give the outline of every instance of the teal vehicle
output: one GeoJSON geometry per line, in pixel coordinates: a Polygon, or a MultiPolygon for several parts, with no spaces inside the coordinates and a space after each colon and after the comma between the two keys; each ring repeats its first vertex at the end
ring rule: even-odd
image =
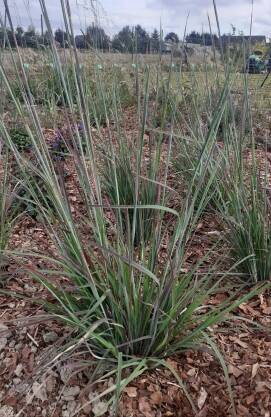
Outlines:
{"type": "Polygon", "coordinates": [[[246,64],[246,72],[250,73],[251,74],[259,74],[265,72],[266,72],[266,65],[264,60],[262,60],[260,56],[255,54],[253,54],[249,56],[249,57],[246,64]]]}

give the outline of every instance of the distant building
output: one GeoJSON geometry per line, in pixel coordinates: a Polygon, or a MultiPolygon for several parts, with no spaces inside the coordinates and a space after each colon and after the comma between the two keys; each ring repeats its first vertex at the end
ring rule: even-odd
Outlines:
{"type": "Polygon", "coordinates": [[[188,44],[181,41],[177,42],[178,43],[169,41],[165,42],[165,40],[162,44],[162,53],[167,54],[169,54],[174,53],[178,51],[182,51],[183,49],[187,47],[188,44]]]}
{"type": "Polygon", "coordinates": [[[254,36],[236,35],[237,36],[229,35],[222,35],[221,38],[221,40],[223,44],[236,45],[236,44],[241,45],[243,42],[248,43],[249,43],[250,41],[251,45],[260,44],[265,45],[267,40],[266,41],[266,36],[259,35],[254,36]]]}
{"type": "Polygon", "coordinates": [[[179,45],[177,42],[177,44],[170,41],[166,42],[163,42],[162,45],[162,52],[166,54],[170,54],[177,49],[179,49],[179,45]]]}
{"type": "MultiPolygon", "coordinates": [[[[243,35],[222,35],[221,40],[223,45],[241,45],[244,43],[248,44],[249,42],[253,45],[266,45],[267,41],[266,36],[260,35],[251,36],[243,35]]],[[[183,49],[183,42],[176,43],[169,41],[163,42],[162,47],[162,52],[166,54],[170,54],[183,49]]],[[[202,44],[192,44],[185,42],[185,46],[193,46],[197,45],[202,47],[206,45],[202,44]]],[[[216,46],[219,47],[220,43],[219,39],[216,37],[214,40],[216,46]]]]}

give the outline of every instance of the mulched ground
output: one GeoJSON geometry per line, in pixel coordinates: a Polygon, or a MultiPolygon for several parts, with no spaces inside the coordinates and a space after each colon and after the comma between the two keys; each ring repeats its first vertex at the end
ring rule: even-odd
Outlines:
{"type": "MultiPolygon", "coordinates": [[[[93,386],[88,383],[90,371],[83,370],[75,373],[76,362],[70,359],[51,367],[44,368],[43,363],[51,357],[58,340],[69,338],[69,330],[53,321],[36,323],[34,318],[43,314],[42,307],[31,302],[31,297],[43,299],[49,296],[42,286],[23,274],[13,265],[11,270],[14,274],[4,287],[6,291],[20,293],[29,298],[17,299],[8,294],[0,294],[0,417],[52,417],[93,416],[106,415],[107,407],[103,400],[88,404],[96,395],[112,385],[112,379],[93,386]]],[[[185,384],[196,409],[195,413],[173,374],[166,367],[156,368],[146,372],[128,386],[121,397],[118,414],[119,417],[208,417],[229,417],[233,415],[230,398],[222,368],[217,358],[205,350],[189,351],[167,360],[169,365],[174,369],[185,384]]],[[[252,325],[257,323],[271,329],[271,294],[267,292],[241,305],[234,315],[233,325],[225,325],[214,328],[214,338],[224,358],[229,373],[237,416],[254,417],[271,417],[271,335],[252,325]]],[[[13,231],[10,243],[10,249],[36,249],[47,254],[53,254],[55,249],[42,224],[25,215],[13,231]]],[[[210,243],[210,236],[220,234],[219,226],[213,215],[206,215],[199,225],[189,249],[186,261],[188,265],[205,253],[210,243]]],[[[81,202],[70,171],[67,180],[69,194],[74,204],[74,212],[81,211],[81,202]]],[[[229,295],[222,292],[209,300],[210,304],[218,304],[229,295]]],[[[28,262],[43,263],[39,258],[28,262]]]]}

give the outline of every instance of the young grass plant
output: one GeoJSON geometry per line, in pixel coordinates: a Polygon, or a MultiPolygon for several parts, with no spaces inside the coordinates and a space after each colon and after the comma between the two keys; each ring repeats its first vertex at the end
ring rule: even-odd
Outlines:
{"type": "Polygon", "coordinates": [[[104,189],[110,200],[111,205],[119,207],[117,220],[120,221],[119,228],[124,232],[129,242],[132,239],[136,247],[143,241],[148,241],[151,236],[157,221],[157,210],[150,207],[154,206],[158,207],[162,199],[161,189],[165,186],[159,183],[159,178],[162,168],[160,163],[156,163],[155,158],[157,152],[161,145],[151,145],[149,139],[146,144],[144,138],[140,143],[139,149],[137,149],[129,143],[127,138],[120,138],[118,149],[115,149],[112,144],[112,151],[109,155],[105,155],[102,173],[104,189]],[[144,162],[139,164],[136,162],[141,158],[141,154],[144,162]],[[144,154],[144,149],[148,149],[147,158],[144,154]],[[145,159],[149,160],[146,163],[145,159]],[[152,147],[157,149],[151,149],[152,147]]]}
{"type": "Polygon", "coordinates": [[[241,178],[239,184],[234,184],[228,195],[227,205],[223,207],[222,214],[224,218],[226,230],[225,233],[231,252],[233,258],[233,262],[241,261],[238,268],[244,280],[251,283],[256,283],[260,281],[270,280],[271,274],[271,234],[270,211],[270,203],[268,195],[266,179],[261,180],[256,172],[258,165],[253,157],[253,170],[251,179],[244,180],[246,177],[245,173],[241,178]]]}
{"type": "Polygon", "coordinates": [[[19,206],[19,202],[16,197],[17,190],[17,186],[12,184],[12,180],[11,169],[9,161],[9,154],[3,156],[3,144],[1,144],[0,155],[0,286],[8,276],[8,272],[9,262],[8,258],[6,254],[6,249],[9,239],[10,234],[13,226],[18,216],[19,206]]]}
{"type": "MultiPolygon", "coordinates": [[[[268,159],[265,151],[257,151],[252,127],[253,121],[252,104],[249,97],[247,73],[243,77],[243,95],[239,101],[243,102],[242,109],[242,118],[236,118],[236,110],[230,108],[234,123],[226,145],[229,150],[227,159],[230,164],[231,176],[225,176],[226,169],[216,182],[216,188],[222,187],[218,184],[224,184],[224,197],[216,201],[216,207],[222,216],[225,227],[225,236],[229,246],[232,258],[232,262],[238,264],[237,270],[245,282],[254,284],[263,281],[270,280],[271,272],[271,257],[270,234],[271,230],[270,217],[270,200],[268,195],[270,176],[268,159]]],[[[241,110],[238,105],[237,110],[241,110]]]]}
{"type": "MultiPolygon", "coordinates": [[[[202,160],[203,162],[199,171],[196,184],[201,182],[202,186],[199,195],[206,193],[210,195],[209,202],[209,209],[218,209],[228,200],[228,193],[231,188],[240,178],[242,168],[243,154],[245,149],[248,145],[248,138],[246,135],[245,126],[250,125],[249,114],[247,110],[247,96],[246,85],[243,86],[244,90],[240,92],[240,96],[237,104],[232,88],[236,81],[237,76],[234,71],[235,69],[230,67],[229,72],[225,75],[230,85],[229,92],[225,105],[225,109],[221,118],[216,134],[216,140],[213,144],[211,149],[205,149],[202,160]],[[238,111],[243,114],[243,119],[241,122],[237,115],[238,111]]],[[[205,108],[203,112],[203,105],[198,112],[194,102],[194,123],[189,123],[186,128],[175,141],[175,147],[177,155],[174,161],[174,165],[176,173],[185,184],[189,184],[195,173],[197,159],[201,152],[205,135],[210,129],[214,114],[216,111],[223,87],[221,75],[218,73],[216,77],[211,73],[211,80],[205,82],[207,86],[212,82],[216,81],[216,85],[210,89],[206,88],[207,92],[204,98],[205,108]]]]}

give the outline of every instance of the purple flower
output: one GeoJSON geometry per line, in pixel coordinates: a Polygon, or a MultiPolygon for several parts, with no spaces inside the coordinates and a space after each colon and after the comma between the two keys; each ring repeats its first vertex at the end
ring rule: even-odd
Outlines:
{"type": "Polygon", "coordinates": [[[84,126],[83,122],[79,122],[77,125],[79,132],[83,131],[84,130],[84,126]]]}

